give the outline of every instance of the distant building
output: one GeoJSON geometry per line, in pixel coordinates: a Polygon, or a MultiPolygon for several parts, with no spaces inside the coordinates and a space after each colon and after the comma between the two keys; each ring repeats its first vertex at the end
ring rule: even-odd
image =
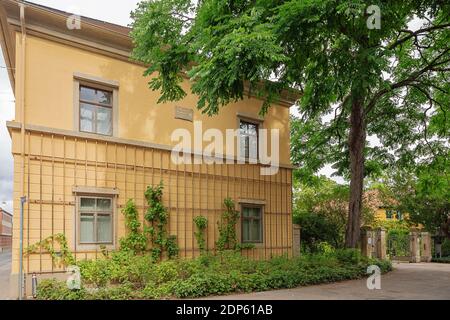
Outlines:
{"type": "Polygon", "coordinates": [[[381,221],[392,220],[398,221],[403,220],[406,218],[405,214],[398,210],[388,207],[379,207],[377,210],[375,215],[376,219],[381,221]]]}
{"type": "Polygon", "coordinates": [[[1,208],[0,209],[0,251],[1,251],[5,249],[11,249],[12,245],[12,214],[8,213],[8,212],[1,208]]]}

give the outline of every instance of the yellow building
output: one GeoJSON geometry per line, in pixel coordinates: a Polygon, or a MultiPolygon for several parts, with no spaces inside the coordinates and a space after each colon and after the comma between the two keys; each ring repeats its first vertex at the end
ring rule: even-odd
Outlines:
{"type": "MultiPolygon", "coordinates": [[[[15,119],[7,124],[12,140],[12,152],[14,159],[14,214],[12,279],[17,279],[20,257],[19,247],[20,197],[25,196],[23,238],[25,248],[54,234],[64,233],[77,259],[96,258],[102,245],[111,250],[118,249],[118,240],[125,235],[124,218],[121,211],[128,199],[134,199],[141,214],[147,209],[143,193],[148,185],[156,185],[162,180],[165,187],[163,200],[170,213],[169,233],[176,235],[181,257],[194,257],[199,254],[194,235],[193,217],[200,215],[208,217],[207,247],[212,250],[218,235],[217,223],[223,211],[223,198],[231,197],[243,214],[237,232],[242,243],[255,243],[255,248],[244,250],[244,254],[254,258],[267,258],[271,255],[292,254],[292,167],[290,163],[289,132],[289,108],[296,98],[286,94],[272,107],[264,118],[258,116],[262,101],[250,96],[245,100],[228,105],[217,117],[207,117],[196,109],[197,97],[191,94],[177,103],[156,104],[160,94],[147,88],[149,79],[142,76],[146,67],[129,59],[132,46],[128,28],[84,17],[79,26],[75,23],[79,17],[30,3],[21,6],[17,0],[2,0],[0,6],[1,43],[16,99],[15,119]],[[262,175],[260,169],[265,166],[260,163],[237,163],[236,157],[226,164],[177,164],[171,161],[171,152],[175,144],[170,137],[175,130],[181,128],[193,133],[195,121],[201,121],[204,130],[214,128],[223,132],[227,129],[239,129],[240,139],[252,134],[262,128],[279,130],[279,169],[276,175],[262,175]]],[[[31,273],[44,274],[62,271],[53,265],[50,255],[44,251],[24,257],[23,268],[28,280],[31,273]]],[[[221,158],[229,160],[228,149],[224,149],[221,158]]],[[[190,93],[187,79],[182,86],[190,93]]],[[[247,152],[254,146],[245,144],[247,152]]]]}
{"type": "Polygon", "coordinates": [[[408,216],[404,214],[401,211],[387,207],[380,207],[375,211],[375,216],[376,220],[381,221],[399,221],[404,219],[408,216]]]}

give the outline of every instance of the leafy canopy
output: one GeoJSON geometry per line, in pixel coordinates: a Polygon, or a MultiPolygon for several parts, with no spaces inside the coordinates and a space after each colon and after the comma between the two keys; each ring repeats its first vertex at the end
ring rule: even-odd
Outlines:
{"type": "Polygon", "coordinates": [[[404,166],[414,166],[418,158],[428,162],[437,154],[445,153],[448,147],[449,125],[450,18],[450,3],[444,1],[396,0],[385,1],[301,0],[282,1],[272,0],[240,0],[234,1],[212,0],[197,1],[183,0],[142,1],[132,15],[133,21],[134,58],[149,65],[146,75],[151,76],[150,89],[161,91],[160,102],[182,99],[185,95],[184,77],[189,78],[192,92],[198,96],[198,108],[210,115],[218,113],[219,108],[244,97],[247,87],[254,94],[265,99],[261,109],[263,114],[284,89],[294,88],[301,91],[302,98],[298,105],[300,116],[292,118],[292,160],[302,168],[301,175],[307,177],[328,163],[333,164],[339,174],[348,176],[349,163],[347,137],[349,133],[349,116],[353,102],[357,101],[364,106],[365,129],[368,136],[377,136],[382,143],[375,146],[365,145],[365,175],[378,174],[387,166],[394,163],[404,166]],[[368,29],[367,22],[370,17],[366,9],[371,5],[378,5],[381,13],[381,29],[368,29]]]}

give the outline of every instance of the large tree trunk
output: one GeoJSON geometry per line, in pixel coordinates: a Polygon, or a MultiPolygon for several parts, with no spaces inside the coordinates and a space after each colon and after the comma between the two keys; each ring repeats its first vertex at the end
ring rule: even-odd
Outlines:
{"type": "Polygon", "coordinates": [[[357,99],[353,100],[350,121],[351,125],[349,139],[350,173],[351,174],[350,189],[349,211],[346,232],[345,246],[348,248],[356,248],[358,244],[360,233],[360,226],[362,206],[364,171],[364,150],[366,137],[364,109],[361,100],[357,99]]]}

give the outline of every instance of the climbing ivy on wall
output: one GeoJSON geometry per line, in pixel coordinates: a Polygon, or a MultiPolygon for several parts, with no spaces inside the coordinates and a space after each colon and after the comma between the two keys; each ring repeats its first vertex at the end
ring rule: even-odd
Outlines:
{"type": "Polygon", "coordinates": [[[125,237],[120,239],[120,249],[125,251],[129,251],[134,254],[138,254],[146,251],[148,241],[144,231],[141,230],[141,224],[139,221],[139,216],[137,208],[133,200],[129,199],[126,204],[124,209],[122,211],[125,217],[125,225],[128,233],[125,237]]]}
{"type": "Polygon", "coordinates": [[[235,204],[233,200],[227,197],[224,201],[225,210],[222,215],[222,219],[218,223],[219,237],[216,243],[216,247],[219,251],[226,250],[234,250],[238,249],[238,244],[236,232],[236,225],[239,218],[239,212],[235,208],[235,204]]]}
{"type": "Polygon", "coordinates": [[[205,231],[207,227],[208,221],[206,217],[202,216],[198,216],[193,219],[196,226],[197,231],[194,234],[197,241],[197,244],[201,254],[205,252],[206,246],[205,235],[205,231]]]}
{"type": "Polygon", "coordinates": [[[75,259],[68,247],[68,243],[66,238],[64,234],[59,233],[59,234],[52,235],[35,244],[32,245],[25,249],[24,256],[27,256],[34,253],[38,253],[41,249],[49,253],[51,257],[54,264],[58,266],[66,266],[75,264],[75,259]],[[59,251],[55,247],[55,243],[59,244],[59,251]]]}
{"type": "Polygon", "coordinates": [[[179,250],[176,239],[174,235],[167,236],[167,225],[169,217],[167,209],[164,206],[162,202],[163,188],[163,184],[161,180],[160,184],[155,187],[149,185],[145,192],[145,196],[149,206],[145,218],[150,224],[146,230],[150,236],[150,240],[152,244],[151,254],[153,261],[160,261],[162,258],[165,250],[169,259],[176,257],[178,254],[179,250]]]}

